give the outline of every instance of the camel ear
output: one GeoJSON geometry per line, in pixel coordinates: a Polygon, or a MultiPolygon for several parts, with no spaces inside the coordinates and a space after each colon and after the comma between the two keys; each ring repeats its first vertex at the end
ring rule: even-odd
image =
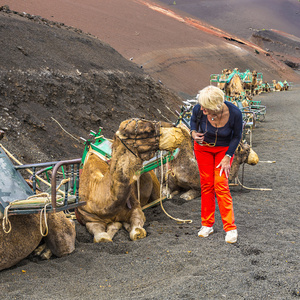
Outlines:
{"type": "Polygon", "coordinates": [[[259,162],[259,158],[256,152],[251,148],[250,147],[250,152],[248,157],[247,162],[249,165],[255,165],[259,162]]]}

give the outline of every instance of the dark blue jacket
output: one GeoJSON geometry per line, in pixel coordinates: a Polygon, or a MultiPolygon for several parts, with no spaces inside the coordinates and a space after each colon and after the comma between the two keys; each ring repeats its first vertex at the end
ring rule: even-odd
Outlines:
{"type": "Polygon", "coordinates": [[[195,130],[198,132],[206,132],[205,134],[204,141],[208,143],[215,143],[216,138],[217,136],[216,146],[230,146],[225,154],[233,155],[241,139],[242,135],[243,124],[242,115],[240,109],[230,102],[226,101],[224,102],[227,106],[230,114],[228,122],[224,126],[217,129],[216,127],[212,126],[208,120],[206,115],[202,114],[200,121],[199,127],[197,129],[197,115],[199,114],[201,106],[198,104],[194,106],[191,118],[190,124],[191,130],[195,130]]]}

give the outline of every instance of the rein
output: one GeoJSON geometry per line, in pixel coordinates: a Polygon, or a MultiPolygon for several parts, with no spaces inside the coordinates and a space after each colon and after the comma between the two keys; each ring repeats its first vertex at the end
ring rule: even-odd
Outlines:
{"type": "Polygon", "coordinates": [[[122,143],[127,149],[128,150],[136,157],[138,158],[138,157],[126,144],[119,136],[117,136],[122,143]]]}

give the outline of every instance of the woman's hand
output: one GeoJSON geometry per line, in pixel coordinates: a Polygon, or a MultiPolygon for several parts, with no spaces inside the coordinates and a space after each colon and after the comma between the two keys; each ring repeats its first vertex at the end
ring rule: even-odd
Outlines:
{"type": "Polygon", "coordinates": [[[223,170],[227,179],[229,177],[230,169],[231,169],[230,162],[231,157],[230,159],[230,157],[225,155],[217,167],[218,168],[220,167],[221,168],[220,172],[220,176],[222,176],[223,170]]]}
{"type": "Polygon", "coordinates": [[[204,139],[204,133],[199,133],[195,131],[192,131],[191,135],[192,137],[197,143],[202,144],[204,139]]]}

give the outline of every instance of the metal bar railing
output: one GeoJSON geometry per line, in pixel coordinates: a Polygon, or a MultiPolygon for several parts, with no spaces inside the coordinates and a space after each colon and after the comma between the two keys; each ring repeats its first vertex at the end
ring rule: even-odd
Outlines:
{"type": "MultiPolygon", "coordinates": [[[[71,165],[71,193],[75,195],[76,196],[74,205],[78,205],[79,203],[79,171],[81,160],[81,158],[77,159],[69,160],[65,161],[61,161],[56,164],[55,165],[52,172],[51,183],[51,200],[52,208],[54,212],[57,210],[56,196],[57,176],[58,171],[61,166],[66,165],[71,165]],[[75,175],[75,172],[74,167],[76,164],[76,170],[77,170],[75,175]]],[[[68,191],[66,187],[65,189],[64,201],[64,205],[65,207],[68,203],[68,191]]]]}

